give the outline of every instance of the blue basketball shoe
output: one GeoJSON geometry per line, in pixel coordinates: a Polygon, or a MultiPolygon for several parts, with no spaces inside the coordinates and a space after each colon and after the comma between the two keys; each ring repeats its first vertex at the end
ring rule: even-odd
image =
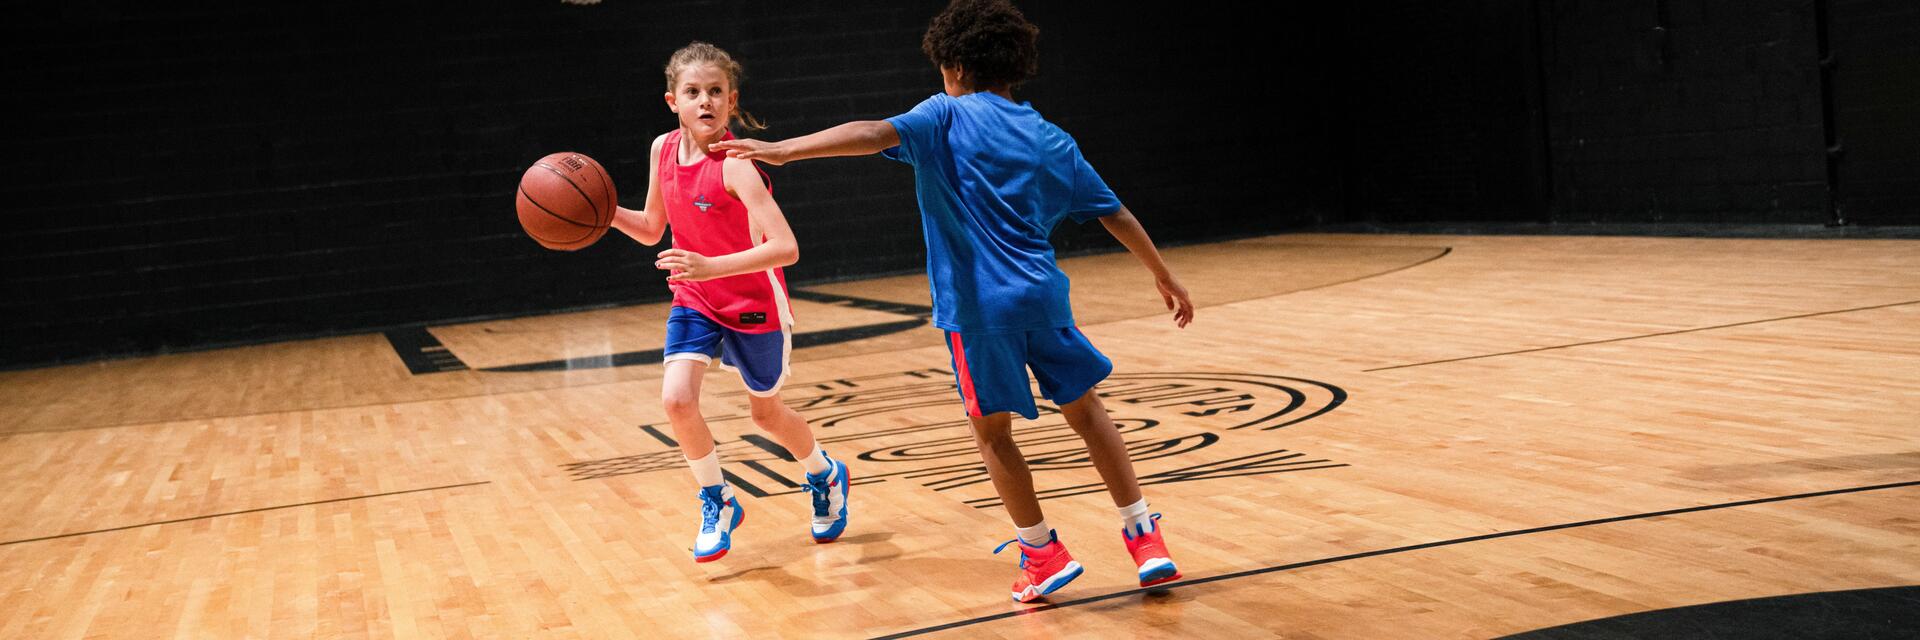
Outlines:
{"type": "Polygon", "coordinates": [[[731,532],[744,522],[744,512],[726,484],[702,487],[698,495],[702,502],[702,523],[694,548],[695,561],[703,563],[717,560],[725,556],[730,549],[731,532]]]}
{"type": "Polygon", "coordinates": [[[844,532],[848,517],[848,498],[850,490],[850,476],[848,468],[843,462],[829,457],[830,468],[819,474],[806,474],[805,490],[812,493],[813,514],[811,522],[811,534],[815,541],[822,544],[833,542],[844,532]]]}

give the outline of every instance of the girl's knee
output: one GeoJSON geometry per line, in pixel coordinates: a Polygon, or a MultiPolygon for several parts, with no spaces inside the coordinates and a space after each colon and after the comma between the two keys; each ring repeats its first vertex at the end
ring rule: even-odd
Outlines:
{"type": "Polygon", "coordinates": [[[693,394],[682,390],[670,389],[663,392],[662,401],[664,410],[671,416],[678,416],[698,414],[700,410],[699,398],[693,394]]]}
{"type": "Polygon", "coordinates": [[[771,402],[754,401],[750,407],[750,416],[754,423],[764,429],[771,427],[776,428],[783,425],[782,419],[787,410],[785,406],[777,401],[771,402]]]}

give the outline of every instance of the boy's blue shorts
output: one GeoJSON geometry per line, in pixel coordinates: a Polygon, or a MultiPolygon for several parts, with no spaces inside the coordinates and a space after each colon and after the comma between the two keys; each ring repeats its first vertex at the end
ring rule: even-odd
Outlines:
{"type": "Polygon", "coordinates": [[[783,326],[772,332],[753,334],[741,333],[728,328],[689,308],[676,306],[671,309],[668,321],[663,361],[690,360],[711,363],[715,357],[720,358],[720,367],[739,373],[750,394],[763,397],[771,396],[778,392],[788,374],[791,343],[788,327],[783,326]]]}
{"type": "Polygon", "coordinates": [[[1112,363],[1075,327],[999,333],[946,333],[958,389],[969,416],[982,416],[1011,411],[1030,419],[1037,419],[1037,409],[1028,382],[1027,370],[1031,369],[1042,396],[1058,405],[1078,400],[1112,372],[1112,363]]]}

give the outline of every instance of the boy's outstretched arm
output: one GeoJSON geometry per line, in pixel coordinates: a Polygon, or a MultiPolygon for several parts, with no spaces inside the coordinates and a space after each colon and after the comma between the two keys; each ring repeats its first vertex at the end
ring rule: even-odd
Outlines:
{"type": "Polygon", "coordinates": [[[713,148],[724,149],[729,157],[754,160],[773,165],[780,165],[792,161],[826,157],[869,155],[900,145],[898,131],[887,121],[856,121],[807,135],[775,142],[746,139],[725,140],[714,144],[713,148]]]}
{"type": "Polygon", "coordinates": [[[1123,205],[1118,212],[1098,219],[1109,232],[1143,263],[1155,278],[1157,287],[1168,309],[1173,311],[1176,325],[1183,328],[1193,320],[1194,310],[1188,293],[1166,265],[1153,242],[1136,217],[1123,205]]]}

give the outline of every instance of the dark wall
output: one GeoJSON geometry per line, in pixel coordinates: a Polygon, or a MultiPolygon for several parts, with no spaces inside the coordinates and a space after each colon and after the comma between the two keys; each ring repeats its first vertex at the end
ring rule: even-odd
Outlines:
{"type": "MultiPolygon", "coordinates": [[[[0,185],[10,220],[0,238],[5,342],[0,365],[28,364],[662,298],[667,293],[647,249],[616,233],[589,249],[567,254],[542,250],[521,234],[509,203],[518,174],[534,159],[559,149],[583,152],[606,164],[630,207],[644,199],[647,144],[675,123],[663,105],[661,65],[672,50],[694,38],[727,46],[748,68],[743,104],[773,126],[763,137],[795,136],[845,121],[894,115],[940,89],[938,75],[918,50],[921,32],[942,2],[607,2],[592,6],[497,0],[460,3],[215,3],[195,11],[125,2],[76,2],[20,7],[1,30],[7,87],[9,160],[0,185]]],[[[1042,26],[1043,74],[1018,93],[1081,140],[1091,161],[1164,243],[1269,231],[1325,220],[1340,208],[1336,172],[1318,161],[1332,153],[1316,86],[1328,71],[1309,62],[1324,18],[1273,31],[1257,24],[1034,4],[1032,16],[1042,26]],[[1182,76],[1219,66],[1282,69],[1294,74],[1197,83],[1182,76]]],[[[924,256],[908,166],[876,158],[826,160],[774,169],[775,191],[802,244],[803,262],[788,271],[796,282],[918,268],[924,256]]],[[[1096,229],[1064,229],[1058,241],[1070,251],[1103,243],[1096,229]]]]}
{"type": "Polygon", "coordinates": [[[1350,140],[1343,150],[1348,204],[1355,219],[1381,223],[1440,221],[1543,221],[1547,192],[1538,61],[1532,0],[1472,0],[1441,3],[1353,3],[1347,11],[1344,42],[1322,59],[1346,66],[1336,86],[1350,140]]]}
{"type": "MultiPolygon", "coordinates": [[[[670,51],[696,38],[720,43],[748,66],[743,103],[773,127],[759,136],[779,138],[904,111],[940,88],[937,74],[918,50],[921,33],[941,0],[770,3],[609,1],[585,7],[544,0],[297,4],[218,2],[194,11],[104,0],[21,5],[0,28],[8,149],[0,185],[9,222],[0,233],[0,367],[659,299],[667,294],[648,249],[616,233],[579,253],[546,252],[521,234],[509,203],[517,176],[536,158],[561,149],[585,152],[608,166],[630,207],[644,198],[647,143],[676,124],[663,105],[661,67],[670,51]]],[[[1192,11],[1022,1],[1042,30],[1041,75],[1015,93],[1074,134],[1110,184],[1164,244],[1273,232],[1327,223],[1826,223],[1831,192],[1852,224],[1920,223],[1920,10],[1904,0],[1465,0],[1460,2],[1227,5],[1192,11]],[[1846,149],[1829,177],[1826,137],[1846,149]],[[1819,51],[1824,34],[1834,61],[1823,80],[1819,51]]],[[[908,167],[880,158],[830,159],[772,169],[776,194],[802,244],[802,262],[788,271],[795,283],[919,269],[924,256],[908,167]]],[[[1113,246],[1099,225],[1063,225],[1053,239],[1066,252],[1113,246]]]]}
{"type": "Polygon", "coordinates": [[[1826,178],[1814,3],[1807,0],[1662,0],[1628,3],[1605,0],[1555,0],[1547,3],[1544,52],[1556,222],[1717,222],[1818,224],[1826,221],[1826,178]]]}
{"type": "Polygon", "coordinates": [[[1867,225],[1920,225],[1920,4],[1906,0],[1831,0],[1828,17],[1833,66],[1834,119],[1840,149],[1838,178],[1843,214],[1851,223],[1867,225]]]}

